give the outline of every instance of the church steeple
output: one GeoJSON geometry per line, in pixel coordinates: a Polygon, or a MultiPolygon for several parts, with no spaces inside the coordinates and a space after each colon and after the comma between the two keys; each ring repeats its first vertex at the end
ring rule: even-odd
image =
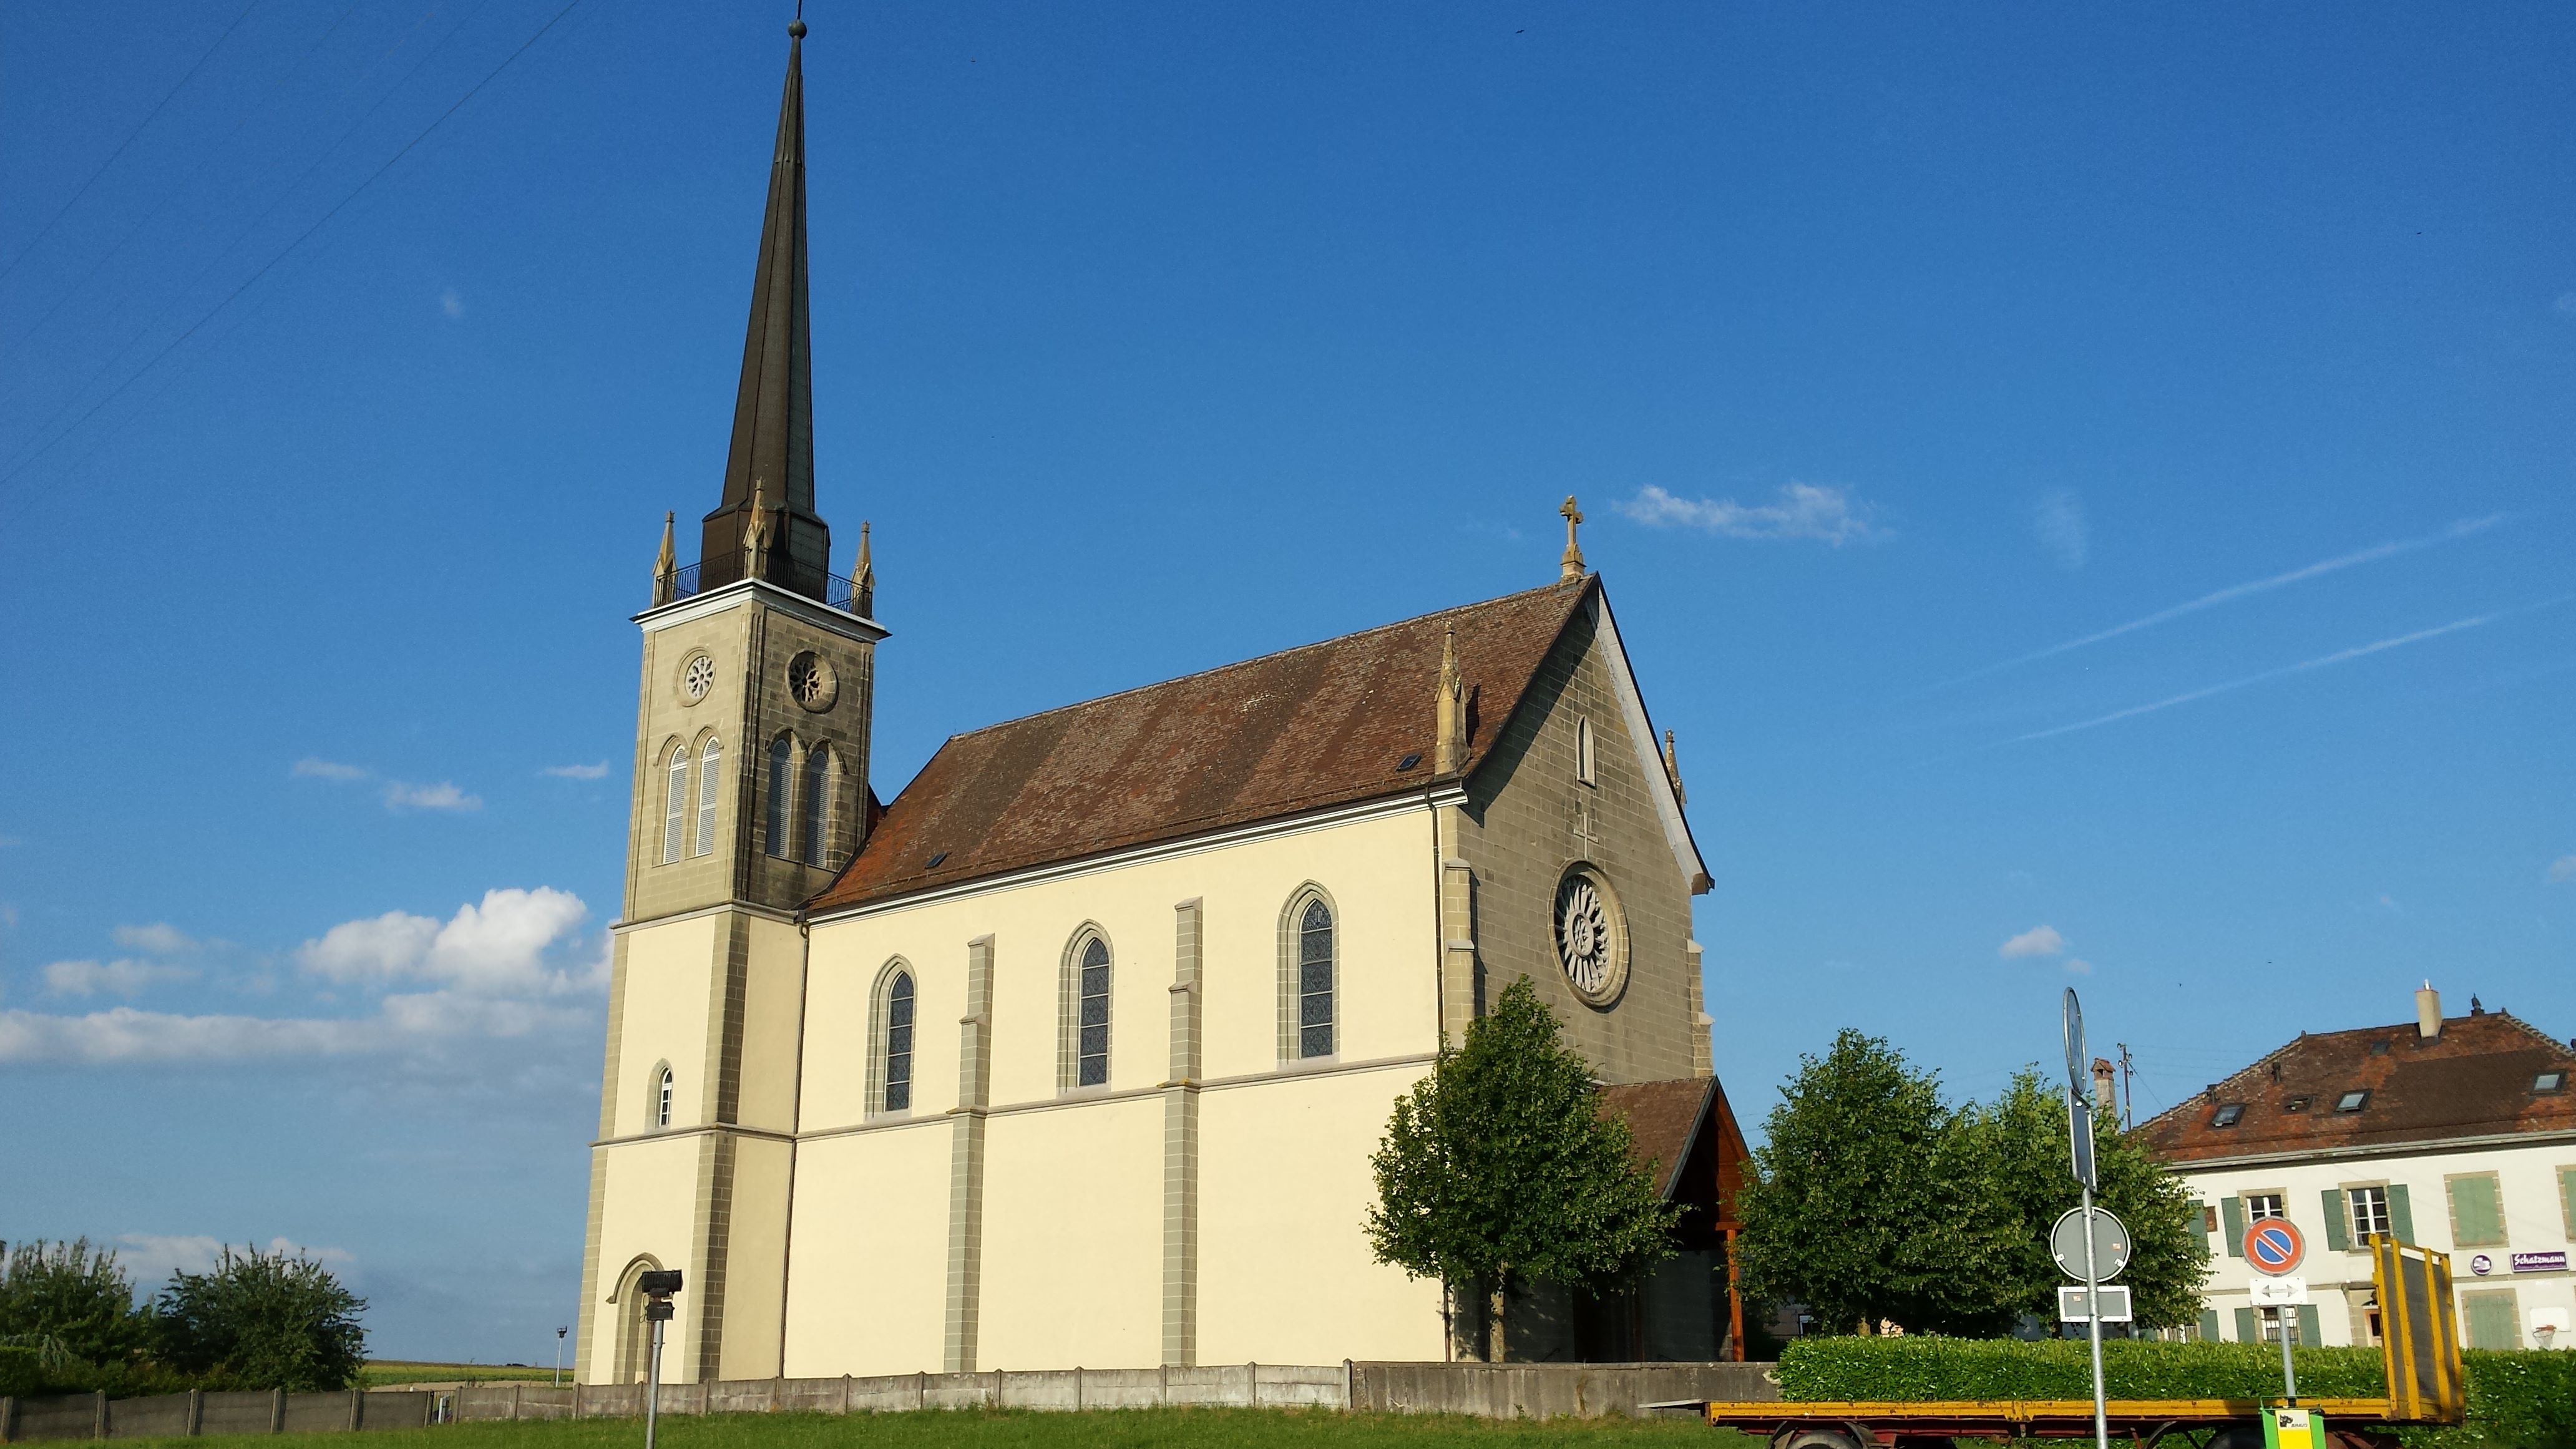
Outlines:
{"type": "Polygon", "coordinates": [[[822,599],[830,557],[828,529],[815,509],[801,57],[802,18],[789,24],[791,39],[721,504],[703,519],[700,590],[739,580],[748,571],[795,592],[822,599]],[[746,549],[756,497],[765,494],[771,508],[765,558],[755,563],[746,549]]]}

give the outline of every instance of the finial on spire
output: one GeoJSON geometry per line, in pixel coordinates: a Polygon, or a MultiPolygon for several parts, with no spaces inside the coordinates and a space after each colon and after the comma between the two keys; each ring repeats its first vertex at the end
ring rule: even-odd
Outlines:
{"type": "Polygon", "coordinates": [[[1686,806],[1687,798],[1678,763],[1674,732],[1668,728],[1664,735],[1663,760],[1677,803],[1686,806]]]}
{"type": "Polygon", "coordinates": [[[1584,559],[1577,538],[1577,527],[1585,520],[1574,495],[1569,494],[1558,511],[1566,520],[1567,540],[1565,550],[1561,557],[1561,582],[1581,580],[1585,573],[1584,559]]]}
{"type": "Polygon", "coordinates": [[[652,603],[656,607],[672,602],[676,596],[676,561],[674,531],[675,514],[666,510],[665,528],[662,536],[655,569],[652,603]]]}
{"type": "Polygon", "coordinates": [[[1466,750],[1465,691],[1457,661],[1455,625],[1451,623],[1445,631],[1440,673],[1435,699],[1436,717],[1434,771],[1441,774],[1453,773],[1462,767],[1466,750]]]}
{"type": "Polygon", "coordinates": [[[869,523],[863,519],[857,555],[851,578],[850,611],[863,618],[873,618],[873,604],[874,578],[869,523]]]}

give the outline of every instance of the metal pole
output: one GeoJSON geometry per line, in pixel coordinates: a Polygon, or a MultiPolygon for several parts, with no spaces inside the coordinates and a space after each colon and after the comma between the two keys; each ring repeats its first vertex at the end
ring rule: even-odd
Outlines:
{"type": "Polygon", "coordinates": [[[2107,1412],[2102,1355],[2101,1319],[2095,1248],[2095,1222],[2092,1189],[2088,1184],[2082,1190],[2083,1223],[2085,1242],[2086,1300],[2097,1449],[2108,1449],[2107,1412]]]}
{"type": "Polygon", "coordinates": [[[2291,1336],[2294,1317],[2289,1306],[2283,1305],[2272,1309],[2279,1334],[2286,1398],[2289,1406],[2295,1407],[2298,1398],[2293,1363],[2291,1336]]]}
{"type": "Polygon", "coordinates": [[[664,1320],[657,1317],[652,1320],[652,1340],[649,1358],[648,1381],[646,1400],[645,1449],[654,1449],[658,1403],[659,1371],[664,1343],[664,1320]]]}

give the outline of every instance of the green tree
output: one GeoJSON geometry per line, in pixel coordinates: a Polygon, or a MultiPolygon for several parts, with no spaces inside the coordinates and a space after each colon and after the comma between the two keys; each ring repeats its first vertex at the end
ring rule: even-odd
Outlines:
{"type": "Polygon", "coordinates": [[[128,1361],[146,1346],[148,1327],[147,1316],[137,1313],[129,1280],[111,1250],[93,1250],[85,1237],[65,1242],[25,1241],[10,1249],[0,1285],[0,1341],[98,1365],[128,1361]]]}
{"type": "Polygon", "coordinates": [[[1385,1138],[1371,1158],[1379,1197],[1366,1222],[1375,1255],[1415,1276],[1489,1289],[1492,1342],[1501,1344],[1501,1303],[1508,1284],[1535,1279],[1595,1292],[1625,1284],[1671,1252],[1670,1233],[1681,1209],[1664,1203],[1651,1178],[1630,1160],[1631,1136],[1625,1123],[1600,1113],[1591,1067],[1562,1041],[1560,1024],[1524,976],[1502,991],[1491,1012],[1470,1024],[1460,1045],[1442,1050],[1432,1073],[1397,1103],[1385,1138]]]}
{"type": "Polygon", "coordinates": [[[1822,1059],[1808,1054],[1766,1119],[1766,1142],[1754,1156],[1741,1197],[1737,1263],[1749,1298],[1802,1301],[1828,1332],[1874,1331],[1881,1322],[1919,1333],[1986,1334],[2009,1325],[2012,1315],[1997,1288],[1998,1269],[2015,1225],[1986,1189],[1985,1143],[1942,1101],[1936,1075],[1916,1070],[1884,1040],[1845,1028],[1822,1059]]]}
{"type": "Polygon", "coordinates": [[[155,1302],[159,1356],[172,1367],[243,1388],[282,1388],[294,1391],[336,1390],[352,1385],[365,1359],[365,1333],[357,1318],[366,1303],[349,1292],[322,1264],[302,1255],[264,1254],[252,1246],[235,1253],[228,1245],[210,1273],[178,1273],[155,1302]]]}
{"type": "MultiPolygon", "coordinates": [[[[1997,1295],[2016,1317],[2025,1313],[2054,1321],[2056,1288],[2067,1280],[2050,1255],[2047,1236],[2058,1216],[2080,1204],[2080,1187],[2071,1173],[2065,1091],[2050,1084],[2034,1066],[2017,1071],[1993,1103],[1971,1109],[1972,1130],[1982,1139],[1991,1192],[2019,1226],[2002,1255],[1997,1295]]],[[[2097,1203],[2117,1215],[2132,1237],[2133,1259],[2118,1281],[2131,1287],[2135,1313],[2142,1328],[2181,1325],[2196,1319],[2209,1262],[2197,1205],[2188,1190],[2105,1111],[2096,1115],[2097,1203]]]]}

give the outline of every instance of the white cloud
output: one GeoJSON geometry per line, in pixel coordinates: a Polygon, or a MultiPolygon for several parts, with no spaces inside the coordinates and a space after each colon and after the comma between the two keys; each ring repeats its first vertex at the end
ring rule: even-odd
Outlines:
{"type": "Polygon", "coordinates": [[[103,991],[132,998],[154,983],[191,979],[196,973],[193,969],[130,959],[120,959],[103,963],[95,960],[67,960],[50,963],[43,969],[48,994],[89,996],[103,991]]]}
{"type": "MultiPolygon", "coordinates": [[[[119,1261],[140,1294],[150,1296],[179,1272],[202,1273],[214,1269],[227,1242],[209,1235],[120,1234],[113,1245],[119,1261]]],[[[344,1249],[300,1244],[282,1236],[272,1238],[264,1249],[269,1253],[303,1257],[333,1265],[353,1265],[356,1257],[344,1249]]]]}
{"type": "Polygon", "coordinates": [[[113,939],[120,946],[159,955],[179,954],[196,949],[198,942],[166,923],[154,923],[143,925],[119,925],[112,930],[113,939]]]}
{"type": "Polygon", "coordinates": [[[430,1049],[458,1039],[524,1036],[534,1031],[595,1025],[596,1016],[588,1010],[439,992],[385,998],[375,1016],[359,1018],[264,1018],[235,1015],[180,1015],[120,1007],[79,1016],[49,1015],[15,1009],[0,1011],[0,1062],[53,1062],[96,1066],[241,1062],[378,1055],[430,1049]]]}
{"type": "Polygon", "coordinates": [[[387,983],[408,979],[440,982],[485,995],[559,991],[588,981],[591,971],[577,977],[546,967],[544,953],[570,936],[587,914],[585,903],[571,893],[541,886],[533,890],[511,888],[488,891],[480,903],[463,904],[446,923],[398,911],[334,926],[320,939],[306,942],[298,955],[307,969],[335,981],[387,983]]]}
{"type": "Polygon", "coordinates": [[[341,782],[357,781],[367,778],[370,772],[361,767],[328,761],[313,757],[307,757],[296,761],[291,770],[291,776],[298,778],[315,778],[341,782]]]}
{"type": "Polygon", "coordinates": [[[1656,527],[1693,527],[1726,537],[1764,540],[1815,539],[1835,546],[1887,536],[1870,523],[1870,508],[1854,501],[1843,488],[1793,482],[1780,488],[1771,503],[1746,505],[1732,500],[1688,500],[1649,484],[1634,498],[1616,506],[1632,520],[1656,527]]]}
{"type": "Polygon", "coordinates": [[[2068,943],[2059,931],[2050,925],[2043,924],[2011,937],[2001,945],[1999,954],[2006,959],[2054,956],[2064,953],[2068,943]]]}
{"type": "Polygon", "coordinates": [[[2547,869],[2546,878],[2550,883],[2563,883],[2576,882],[2576,853],[2556,859],[2547,869]]]}
{"type": "Polygon", "coordinates": [[[443,290],[440,297],[440,307],[445,316],[451,319],[460,319],[464,313],[464,303],[460,292],[454,286],[443,290]]]}
{"type": "Polygon", "coordinates": [[[2034,512],[2033,527],[2042,550],[2057,567],[2069,571],[2081,570],[2089,558],[2089,523],[2080,499],[2072,490],[2057,490],[2044,495],[2039,501],[2034,512]]]}
{"type": "Polygon", "coordinates": [[[2064,968],[2069,974],[2088,975],[2093,973],[2094,968],[2089,961],[2081,958],[2070,958],[2064,964],[2064,968]]]}
{"type": "Polygon", "coordinates": [[[545,767],[541,772],[544,776],[580,780],[600,780],[608,774],[608,763],[603,760],[597,763],[586,765],[564,765],[545,767]]]}
{"type": "Polygon", "coordinates": [[[478,796],[466,794],[449,781],[431,785],[415,785],[394,781],[385,790],[385,803],[392,809],[411,808],[456,811],[478,811],[483,803],[478,796]]]}

